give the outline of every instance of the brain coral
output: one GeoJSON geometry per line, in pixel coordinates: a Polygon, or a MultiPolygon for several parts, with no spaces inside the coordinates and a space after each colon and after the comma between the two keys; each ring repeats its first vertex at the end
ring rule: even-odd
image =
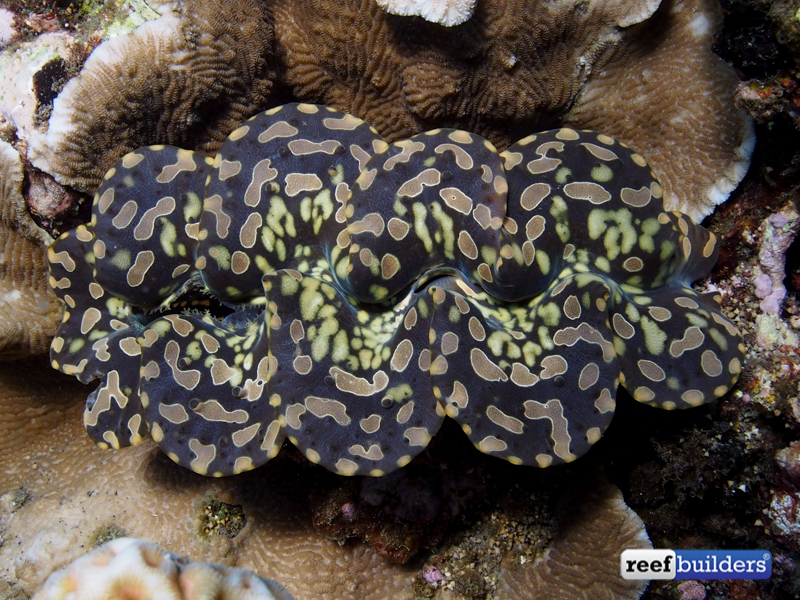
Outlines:
{"type": "Polygon", "coordinates": [[[340,544],[326,539],[313,526],[307,497],[325,474],[296,463],[290,456],[281,457],[259,470],[233,478],[216,479],[200,476],[167,460],[150,438],[126,452],[100,453],[84,433],[81,415],[86,393],[83,385],[48,368],[47,361],[38,357],[0,364],[0,471],[0,518],[5,542],[0,548],[0,581],[15,581],[30,597],[54,570],[63,568],[97,543],[97,538],[110,529],[122,530],[129,536],[149,539],[191,559],[240,567],[282,582],[297,599],[315,598],[333,600],[413,600],[409,585],[414,573],[388,562],[366,544],[340,544]],[[232,539],[224,535],[198,536],[199,518],[209,497],[244,507],[248,525],[232,539]],[[7,497],[27,496],[27,500],[15,510],[7,497]]]}
{"type": "MultiPolygon", "coordinates": [[[[174,1],[156,3],[163,17],[97,47],[81,71],[55,100],[47,134],[34,135],[29,154],[34,164],[65,184],[93,194],[107,169],[126,152],[145,144],[164,143],[213,152],[241,120],[274,103],[287,90],[298,100],[326,104],[367,120],[390,142],[436,127],[457,127],[478,133],[502,149],[525,134],[551,127],[592,128],[614,136],[647,157],[665,189],[664,202],[668,210],[682,210],[698,222],[728,195],[747,169],[754,142],[751,120],[732,103],[737,78],[732,69],[709,50],[721,15],[716,0],[650,0],[597,2],[525,0],[482,0],[469,20],[455,27],[385,13],[375,0],[235,0],[174,1]]],[[[412,1],[413,7],[448,4],[412,1]]]]}
{"type": "Polygon", "coordinates": [[[384,13],[374,0],[278,0],[271,4],[278,53],[285,63],[281,73],[298,99],[330,105],[369,121],[387,140],[394,141],[437,126],[457,127],[481,134],[502,150],[524,134],[565,124],[578,129],[591,128],[613,135],[647,157],[665,188],[665,204],[668,210],[680,210],[698,221],[724,200],[745,173],[754,142],[751,120],[732,101],[738,80],[733,70],[710,51],[712,37],[721,19],[717,0],[688,0],[588,2],[573,0],[481,0],[468,21],[454,28],[384,13]]]}
{"type": "Polygon", "coordinates": [[[572,600],[636,600],[643,594],[648,582],[622,579],[619,575],[619,555],[626,549],[651,549],[652,545],[639,516],[626,505],[619,490],[604,481],[592,481],[593,485],[582,490],[579,499],[575,498],[561,505],[562,522],[558,536],[545,554],[533,562],[522,566],[505,561],[497,596],[501,600],[520,600],[532,598],[568,598],[572,600]]]}
{"type": "MultiPolygon", "coordinates": [[[[30,596],[43,585],[47,575],[77,559],[112,528],[129,536],[144,538],[194,560],[235,566],[281,582],[297,599],[356,600],[411,600],[413,581],[423,564],[403,566],[390,562],[367,544],[340,544],[327,538],[313,524],[309,499],[332,482],[324,471],[298,462],[295,453],[285,453],[258,470],[230,478],[204,478],[171,462],[150,439],[125,452],[100,453],[83,433],[80,418],[85,391],[81,384],[47,368],[47,362],[38,358],[0,364],[0,443],[0,514],[5,542],[0,548],[0,581],[13,581],[30,596]],[[234,538],[224,535],[198,536],[200,516],[210,497],[242,507],[248,523],[234,538]],[[10,498],[28,497],[24,503],[11,503],[10,498]]],[[[598,485],[589,477],[579,477],[578,501],[563,505],[563,513],[582,521],[556,529],[552,547],[562,564],[577,564],[585,558],[636,546],[626,527],[611,531],[615,512],[634,516],[620,501],[612,508],[590,490],[598,485]]],[[[494,462],[464,453],[466,446],[453,439],[457,448],[433,450],[437,461],[462,453],[465,467],[496,471],[494,462]]],[[[620,585],[607,577],[611,570],[592,560],[580,579],[593,578],[592,589],[620,585]]],[[[529,479],[520,487],[511,476],[508,485],[521,505],[531,505],[531,489],[538,489],[529,479]]],[[[561,581],[548,580],[544,585],[560,589],[573,580],[560,569],[550,569],[561,581]]],[[[353,481],[335,477],[338,485],[381,485],[382,480],[353,481]]],[[[514,555],[503,577],[511,583],[520,566],[514,555]]],[[[441,474],[455,485],[461,471],[451,465],[441,474]]],[[[540,491],[563,500],[560,486],[547,485],[540,491]]],[[[538,527],[526,530],[535,539],[550,539],[538,527]]],[[[486,533],[473,519],[471,531],[486,533]]]]}
{"type": "Polygon", "coordinates": [[[285,435],[311,460],[339,473],[381,475],[405,464],[425,448],[446,415],[456,419],[479,450],[518,464],[545,466],[574,460],[599,439],[613,416],[619,382],[639,401],[668,409],[696,406],[724,394],[738,378],[743,353],[738,330],[720,313],[717,296],[694,292],[687,284],[707,274],[716,259],[716,238],[684,215],[662,211],[662,189],[643,157],[613,139],[595,132],[560,129],[528,136],[499,154],[487,140],[462,130],[438,129],[390,145],[362,120],[327,107],[293,103],[255,116],[233,132],[212,161],[175,147],[153,146],[126,155],[108,173],[94,200],[92,222],[63,235],[50,247],[51,284],[67,310],[51,349],[52,366],[85,382],[103,378],[86,403],[85,424],[92,439],[104,448],[137,444],[148,432],[173,460],[202,474],[225,475],[252,469],[276,455],[285,435]]]}
{"type": "Polygon", "coordinates": [[[92,193],[100,183],[104,172],[123,154],[145,144],[160,143],[186,145],[206,150],[215,149],[233,128],[268,102],[272,95],[275,67],[272,54],[273,31],[262,4],[257,0],[184,2],[159,0],[151,3],[162,14],[160,18],[145,23],[131,33],[110,39],[96,48],[77,77],[72,78],[55,100],[47,133],[32,136],[30,158],[35,166],[53,175],[61,183],[92,193]]]}

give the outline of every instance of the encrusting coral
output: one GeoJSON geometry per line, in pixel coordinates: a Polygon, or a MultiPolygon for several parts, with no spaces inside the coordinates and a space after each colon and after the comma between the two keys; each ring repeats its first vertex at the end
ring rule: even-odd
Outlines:
{"type": "Polygon", "coordinates": [[[244,119],[268,103],[276,76],[272,51],[273,39],[272,26],[259,0],[222,1],[205,0],[201,2],[184,3],[179,1],[150,3],[162,14],[160,18],[145,23],[131,33],[108,40],[96,48],[77,77],[73,78],[55,100],[47,134],[33,135],[29,156],[35,166],[53,175],[59,183],[92,193],[101,181],[103,173],[123,154],[145,144],[168,143],[212,151],[244,119]]]}
{"type": "Polygon", "coordinates": [[[387,140],[394,141],[433,127],[457,127],[481,134],[502,150],[524,134],[563,124],[579,129],[592,128],[616,137],[647,157],[665,187],[665,204],[668,210],[682,210],[698,222],[729,194],[746,170],[754,141],[750,118],[732,102],[737,80],[733,70],[710,51],[710,42],[719,20],[719,8],[713,0],[578,3],[571,1],[485,0],[476,4],[474,16],[458,27],[444,28],[437,24],[387,14],[372,0],[346,0],[334,3],[311,0],[279,0],[271,4],[278,50],[285,64],[284,78],[298,99],[329,105],[369,121],[387,140]]]}
{"type": "Polygon", "coordinates": [[[127,155],[109,171],[95,197],[92,222],[65,234],[50,247],[51,283],[67,309],[51,350],[52,366],[85,382],[103,378],[86,403],[85,424],[96,444],[117,448],[141,442],[148,430],[171,459],[200,473],[221,476],[253,469],[276,455],[285,435],[311,460],[341,474],[381,475],[404,465],[425,448],[446,414],[457,420],[478,449],[517,464],[546,466],[576,459],[600,438],[612,418],[619,381],[638,401],[669,409],[696,406],[726,393],[740,375],[742,355],[740,334],[719,309],[719,297],[694,292],[687,284],[707,274],[716,260],[716,238],[681,214],[662,212],[662,190],[643,158],[606,135],[562,129],[526,137],[500,154],[479,136],[458,130],[435,130],[389,145],[361,120],[327,107],[294,103],[262,113],[235,130],[213,161],[174,147],[150,146],[127,155]],[[204,315],[184,311],[191,307],[212,308],[204,315]]]}
{"type": "Polygon", "coordinates": [[[199,600],[207,598],[224,598],[228,600],[293,600],[292,596],[277,582],[260,577],[249,571],[200,562],[193,562],[168,552],[150,542],[129,538],[117,538],[78,559],[62,570],[52,574],[41,589],[33,596],[33,600],[126,600],[131,597],[170,600],[199,600]]]}
{"type": "Polygon", "coordinates": [[[46,352],[64,311],[48,284],[48,275],[46,267],[46,247],[53,239],[33,222],[22,194],[23,169],[19,154],[10,144],[0,140],[0,359],[9,359],[46,352]]]}

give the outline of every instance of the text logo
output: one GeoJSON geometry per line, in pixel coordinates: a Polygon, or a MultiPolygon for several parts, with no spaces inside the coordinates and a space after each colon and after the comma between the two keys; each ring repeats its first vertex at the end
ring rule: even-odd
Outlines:
{"type": "Polygon", "coordinates": [[[676,579],[676,553],[672,550],[662,550],[658,549],[646,550],[624,550],[621,556],[621,573],[624,579],[676,579]]]}
{"type": "Polygon", "coordinates": [[[770,551],[762,550],[686,550],[654,549],[652,550],[625,550],[621,556],[621,576],[626,579],[765,579],[771,576],[772,563],[770,551]]]}

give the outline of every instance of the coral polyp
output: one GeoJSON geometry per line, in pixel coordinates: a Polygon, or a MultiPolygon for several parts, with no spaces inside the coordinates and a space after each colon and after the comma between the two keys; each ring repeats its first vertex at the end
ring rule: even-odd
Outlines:
{"type": "Polygon", "coordinates": [[[545,466],[575,460],[599,440],[614,414],[618,385],[623,384],[637,401],[668,409],[697,406],[725,394],[739,377],[743,353],[740,334],[720,310],[718,296],[695,292],[689,284],[712,270],[717,254],[715,237],[683,214],[663,212],[663,191],[643,157],[613,139],[597,132],[561,129],[530,135],[500,153],[483,137],[460,130],[439,128],[389,145],[364,121],[327,107],[293,103],[258,114],[233,132],[213,159],[171,146],[150,146],[127,154],[108,172],[94,199],[92,222],[63,235],[50,247],[51,283],[67,312],[51,347],[52,366],[85,382],[102,379],[86,403],[85,428],[99,446],[117,448],[138,443],[148,432],[174,461],[199,473],[221,477],[258,467],[276,455],[286,436],[312,461],[344,475],[382,475],[406,464],[427,446],[447,415],[457,421],[479,450],[518,464],[545,466]]]}

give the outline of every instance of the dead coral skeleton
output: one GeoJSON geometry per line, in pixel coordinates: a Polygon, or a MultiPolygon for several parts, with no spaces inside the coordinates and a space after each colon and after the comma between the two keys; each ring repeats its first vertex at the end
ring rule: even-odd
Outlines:
{"type": "Polygon", "coordinates": [[[33,596],[33,600],[124,600],[132,597],[160,599],[193,600],[222,597],[231,600],[293,600],[292,596],[278,583],[245,570],[206,563],[190,561],[168,552],[147,541],[129,538],[118,538],[79,558],[66,568],[51,575],[40,590],[33,596]]]}
{"type": "Polygon", "coordinates": [[[446,27],[460,25],[471,17],[474,10],[476,0],[375,0],[378,5],[390,14],[404,16],[419,16],[430,22],[437,23],[446,27]]]}

